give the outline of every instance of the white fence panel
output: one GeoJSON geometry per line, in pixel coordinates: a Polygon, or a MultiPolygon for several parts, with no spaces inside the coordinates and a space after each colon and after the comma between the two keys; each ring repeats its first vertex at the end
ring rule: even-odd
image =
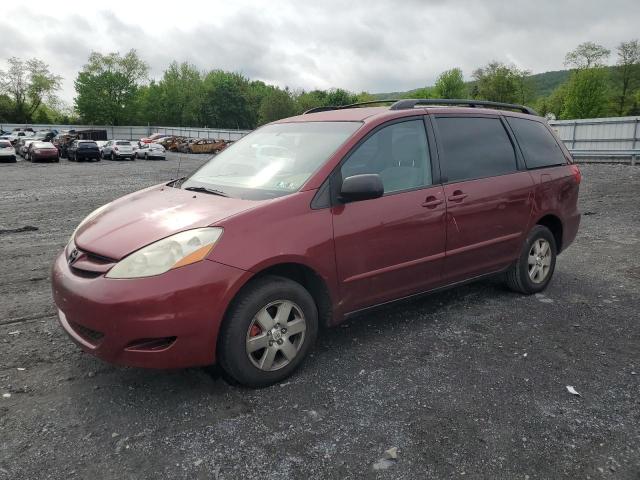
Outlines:
{"type": "Polygon", "coordinates": [[[233,140],[238,140],[251,131],[247,130],[235,130],[206,128],[186,127],[144,126],[120,126],[98,125],[67,125],[23,124],[0,124],[0,129],[10,131],[16,128],[30,127],[36,130],[55,129],[60,131],[73,129],[77,130],[86,129],[93,129],[106,130],[108,139],[136,140],[157,133],[162,133],[168,135],[184,136],[191,138],[199,138],[233,140]]]}
{"type": "Polygon", "coordinates": [[[640,117],[618,117],[589,119],[569,120],[549,121],[550,125],[554,128],[569,150],[574,151],[627,151],[640,149],[640,117]]]}

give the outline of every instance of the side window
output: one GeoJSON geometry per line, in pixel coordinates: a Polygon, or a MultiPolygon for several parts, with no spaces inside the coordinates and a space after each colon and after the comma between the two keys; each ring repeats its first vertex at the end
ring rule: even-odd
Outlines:
{"type": "Polygon", "coordinates": [[[508,122],[514,132],[516,138],[524,156],[525,162],[528,168],[536,168],[566,164],[566,160],[562,151],[556,140],[546,126],[539,122],[515,117],[507,117],[508,122]]]}
{"type": "Polygon", "coordinates": [[[396,123],[383,128],[371,136],[352,153],[341,168],[342,178],[360,174],[379,174],[383,183],[385,194],[405,190],[427,186],[432,184],[431,163],[424,124],[422,120],[411,120],[406,122],[396,123]]]}
{"type": "Polygon", "coordinates": [[[502,123],[499,118],[467,117],[436,117],[436,123],[439,136],[439,147],[442,151],[441,162],[441,167],[448,182],[453,182],[500,175],[516,171],[517,167],[515,152],[510,139],[502,123]]]}

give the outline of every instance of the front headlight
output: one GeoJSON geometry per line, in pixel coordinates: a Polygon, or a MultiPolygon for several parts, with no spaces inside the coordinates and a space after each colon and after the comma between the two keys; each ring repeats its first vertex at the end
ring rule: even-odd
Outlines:
{"type": "Polygon", "coordinates": [[[182,232],[163,239],[149,245],[131,254],[120,261],[106,274],[107,278],[123,279],[145,277],[162,274],[172,269],[191,264],[204,259],[223,233],[223,229],[218,227],[207,227],[182,232]]]}

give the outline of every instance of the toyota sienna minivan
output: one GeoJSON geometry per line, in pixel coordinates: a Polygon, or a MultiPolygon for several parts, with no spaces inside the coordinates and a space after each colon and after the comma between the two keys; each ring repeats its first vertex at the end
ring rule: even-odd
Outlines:
{"type": "Polygon", "coordinates": [[[52,289],[62,327],[85,351],[112,363],[139,367],[172,368],[219,364],[230,378],[249,387],[267,386],[290,375],[309,353],[321,326],[334,326],[354,314],[384,304],[496,274],[503,275],[509,288],[527,295],[544,290],[552,279],[557,255],[574,241],[580,220],[577,204],[581,173],[543,118],[524,106],[467,100],[400,100],[388,107],[358,106],[320,108],[261,127],[216,156],[191,175],[129,194],[95,210],[80,223],[52,268],[52,289]]]}

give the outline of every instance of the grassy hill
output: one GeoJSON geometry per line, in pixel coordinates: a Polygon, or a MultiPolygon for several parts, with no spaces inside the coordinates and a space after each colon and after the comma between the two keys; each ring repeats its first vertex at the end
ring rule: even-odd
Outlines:
{"type": "MultiPolygon", "coordinates": [[[[560,70],[556,71],[551,71],[542,73],[534,74],[529,77],[532,83],[535,98],[551,95],[552,91],[568,79],[570,72],[569,70],[560,70]]],[[[376,99],[390,98],[410,98],[412,93],[420,89],[414,89],[407,91],[381,93],[373,94],[376,99]]],[[[467,87],[471,88],[475,82],[471,81],[466,82],[467,87]]],[[[617,67],[610,66],[607,68],[611,74],[617,67]]]]}

